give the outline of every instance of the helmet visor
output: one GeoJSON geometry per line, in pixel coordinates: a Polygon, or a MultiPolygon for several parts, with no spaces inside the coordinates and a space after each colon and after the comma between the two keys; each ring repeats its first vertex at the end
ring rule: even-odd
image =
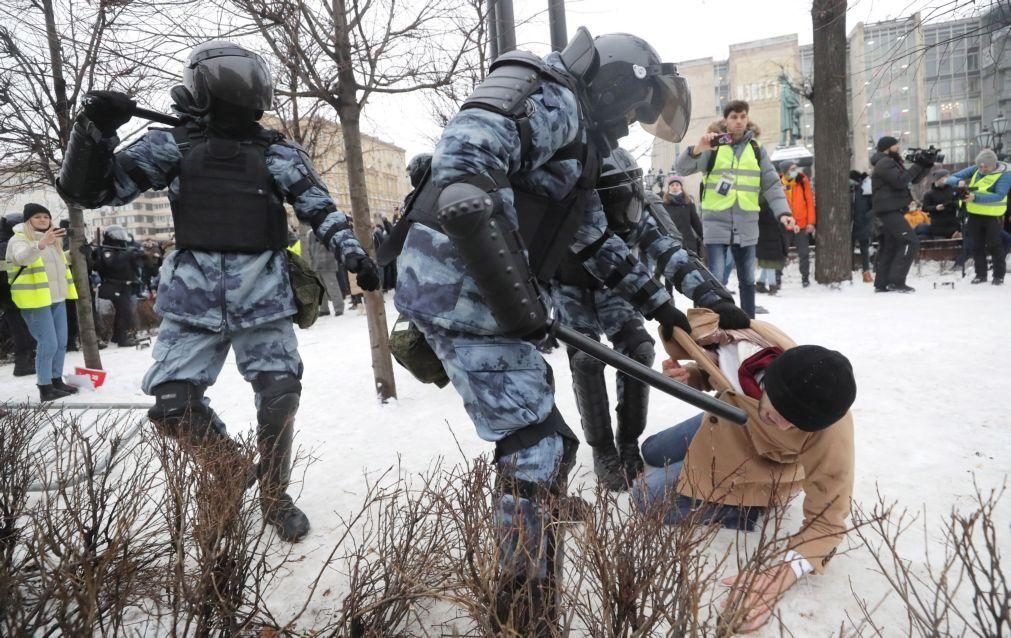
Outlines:
{"type": "Polygon", "coordinates": [[[636,111],[636,118],[645,130],[657,137],[670,142],[679,142],[687,132],[691,115],[691,96],[686,80],[672,69],[668,72],[653,76],[653,92],[649,105],[641,107],[636,111]]]}
{"type": "Polygon", "coordinates": [[[271,110],[273,106],[273,87],[271,78],[265,62],[256,54],[233,47],[223,55],[200,60],[193,72],[200,76],[213,97],[224,102],[261,111],[271,110]]]}

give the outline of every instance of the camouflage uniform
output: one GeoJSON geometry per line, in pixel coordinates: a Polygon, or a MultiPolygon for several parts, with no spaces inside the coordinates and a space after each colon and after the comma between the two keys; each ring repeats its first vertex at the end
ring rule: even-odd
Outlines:
{"type": "MultiPolygon", "coordinates": [[[[560,419],[554,404],[552,379],[549,366],[531,343],[518,338],[504,336],[449,237],[425,225],[413,224],[398,261],[397,309],[421,329],[447,371],[482,439],[495,443],[552,417],[560,419]]],[[[573,188],[582,171],[578,159],[551,159],[556,152],[573,141],[581,129],[576,95],[562,85],[545,80],[527,102],[531,139],[528,155],[522,157],[518,128],[511,118],[481,109],[464,109],[445,128],[432,159],[432,180],[441,188],[463,177],[501,170],[509,175],[511,183],[558,201],[573,188]]],[[[575,442],[552,433],[523,450],[497,455],[500,479],[508,485],[527,483],[556,493],[563,486],[574,457],[575,442]]],[[[541,547],[538,564],[531,566],[518,559],[510,569],[539,579],[549,570],[543,550],[542,519],[547,514],[528,498],[507,496],[496,499],[501,534],[500,555],[508,564],[518,537],[513,518],[521,515],[527,530],[522,537],[534,548],[541,547]]],[[[662,287],[651,291],[648,268],[637,263],[613,288],[618,294],[630,298],[640,292],[641,310],[648,314],[671,299],[662,287]]],[[[591,274],[602,280],[626,265],[630,250],[620,238],[610,235],[583,264],[591,274]]],[[[608,225],[598,197],[593,192],[570,249],[575,254],[604,237],[608,225]]],[[[511,188],[498,190],[505,213],[515,228],[518,222],[511,188]]],[[[560,55],[553,53],[544,58],[547,64],[564,70],[560,55]]]]}
{"type": "MultiPolygon", "coordinates": [[[[160,282],[155,310],[165,319],[153,353],[155,363],[145,376],[142,390],[150,394],[153,387],[168,381],[186,381],[202,387],[214,384],[229,343],[235,350],[240,369],[248,382],[261,372],[286,372],[301,375],[302,367],[291,322],[295,307],[283,250],[255,254],[176,250],[167,255],[159,273],[160,282]],[[174,348],[171,343],[183,334],[194,347],[174,348]]],[[[324,186],[315,184],[294,198],[290,194],[291,187],[314,172],[299,149],[284,142],[271,145],[266,153],[266,164],[282,197],[291,204],[300,220],[308,221],[322,212],[331,211],[314,231],[321,239],[333,225],[347,224],[347,216],[337,210],[324,186]]],[[[167,188],[170,201],[179,196],[179,179],[169,177],[177,173],[182,156],[171,131],[154,129],[118,154],[127,155],[142,172],[154,190],[167,188]]],[[[120,161],[113,163],[114,188],[100,205],[124,205],[139,196],[143,189],[123,169],[120,161]]],[[[366,256],[350,227],[333,234],[329,247],[346,259],[352,255],[366,256]]],[[[118,137],[107,137],[102,141],[115,149],[118,137]]]]}

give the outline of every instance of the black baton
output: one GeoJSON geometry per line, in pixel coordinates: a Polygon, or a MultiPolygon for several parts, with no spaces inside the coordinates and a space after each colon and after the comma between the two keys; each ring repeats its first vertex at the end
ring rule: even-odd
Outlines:
{"type": "Polygon", "coordinates": [[[133,111],[134,116],[171,126],[178,126],[183,122],[179,118],[141,107],[135,107],[133,111]]]}
{"type": "Polygon", "coordinates": [[[630,376],[663,392],[712,414],[742,425],[746,423],[748,416],[746,412],[703,392],[678,382],[639,362],[623,355],[575,330],[564,326],[552,319],[549,324],[549,330],[561,341],[630,376]]]}

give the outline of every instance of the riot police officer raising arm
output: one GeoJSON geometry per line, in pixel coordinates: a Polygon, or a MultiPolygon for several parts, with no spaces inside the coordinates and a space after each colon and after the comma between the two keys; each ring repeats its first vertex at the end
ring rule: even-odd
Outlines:
{"type": "Polygon", "coordinates": [[[291,204],[300,220],[311,224],[314,233],[357,278],[362,289],[375,290],[378,284],[377,268],[354,236],[346,216],[337,209],[303,149],[256,122],[273,105],[273,83],[266,64],[258,55],[226,41],[210,41],[193,49],[184,68],[184,86],[172,89],[174,108],[184,123],[172,129],[153,129],[127,148],[115,153],[117,128],[129,120],[135,103],[126,95],[105,90],[86,95],[84,110],[75,123],[57,186],[66,199],[86,207],[125,204],[147,189],[168,189],[175,228],[176,248],[162,266],[156,311],[164,318],[153,354],[155,362],[144,378],[143,389],[157,400],[148,415],[161,431],[197,446],[216,444],[229,448],[225,427],[204,398],[204,391],[216,380],[230,347],[235,351],[237,367],[256,392],[261,503],[265,518],[284,540],[296,541],[308,533],[309,521],[287,494],[294,417],[300,400],[302,367],[291,320],[296,311],[285,253],[289,233],[283,203],[291,204]]]}
{"type": "Polygon", "coordinates": [[[432,159],[431,180],[441,192],[434,207],[414,207],[406,218],[412,221],[398,264],[397,308],[422,331],[447,371],[482,439],[495,443],[501,490],[496,499],[500,529],[499,559],[510,583],[500,600],[499,621],[511,616],[514,628],[528,635],[549,633],[554,616],[556,526],[540,524],[564,490],[578,441],[554,405],[551,372],[531,341],[545,330],[546,316],[535,281],[549,282],[565,255],[574,254],[589,273],[668,328],[689,326],[686,319],[621,239],[610,233],[595,187],[601,161],[637,121],[674,142],[684,135],[690,115],[690,99],[685,81],[644,40],[628,34],[605,35],[594,40],[582,27],[564,50],[541,59],[520,51],[498,57],[487,76],[444,130],[432,159]]]}

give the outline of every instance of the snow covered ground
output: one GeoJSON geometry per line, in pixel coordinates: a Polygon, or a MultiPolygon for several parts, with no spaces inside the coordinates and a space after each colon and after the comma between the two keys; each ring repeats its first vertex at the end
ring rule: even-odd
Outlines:
{"type": "MultiPolygon", "coordinates": [[[[802,290],[795,268],[788,271],[784,289],[777,297],[759,296],[759,303],[771,312],[761,317],[776,324],[801,343],[816,343],[840,350],[850,358],[857,374],[858,394],[854,410],[857,438],[856,502],[871,505],[878,492],[927,517],[931,533],[911,533],[902,547],[913,564],[922,562],[925,551],[937,552],[942,518],[952,507],[971,505],[974,475],[982,488],[1000,487],[1011,468],[1011,420],[1005,400],[1011,392],[1008,327],[1011,316],[1011,287],[972,286],[955,274],[940,274],[938,264],[928,263],[909,282],[919,290],[914,294],[874,294],[871,284],[854,283],[835,290],[816,285],[802,290]]],[[[365,318],[354,311],[339,317],[324,317],[309,331],[297,331],[306,368],[296,442],[318,459],[307,468],[299,502],[314,527],[298,549],[306,557],[293,566],[287,597],[301,599],[322,558],[330,550],[339,515],[361,503],[367,474],[374,477],[399,461],[406,472],[423,472],[437,455],[459,460],[455,436],[466,455],[474,457],[491,449],[477,438],[454,389],[423,385],[397,368],[398,400],[383,407],[374,398],[365,318]]],[[[886,595],[887,585],[874,571],[868,551],[858,548],[834,560],[825,576],[807,576],[781,604],[783,622],[798,636],[830,636],[859,613],[850,586],[872,605],[886,595]]],[[[109,376],[103,389],[79,396],[82,401],[150,401],[139,390],[140,380],[150,361],[150,351],[110,348],[101,353],[109,376]]],[[[255,425],[252,391],[229,362],[208,396],[233,433],[255,425]]],[[[696,410],[654,390],[646,436],[693,415],[696,410]]],[[[578,419],[564,350],[548,355],[557,379],[559,409],[578,432],[578,419]]],[[[0,367],[0,401],[38,399],[33,377],[13,379],[10,365],[0,367]]],[[[878,611],[886,635],[904,635],[904,613],[891,594],[878,611]]],[[[1000,511],[999,539],[1005,560],[1011,553],[1011,498],[1006,498],[1000,511]]],[[[573,483],[593,484],[588,447],[582,446],[573,483]]],[[[82,363],[81,353],[69,353],[67,371],[82,363]]],[[[801,518],[798,502],[789,513],[794,528],[801,518]]],[[[756,635],[780,635],[771,624],[756,635]]],[[[389,300],[390,324],[397,314],[389,300]]]]}

